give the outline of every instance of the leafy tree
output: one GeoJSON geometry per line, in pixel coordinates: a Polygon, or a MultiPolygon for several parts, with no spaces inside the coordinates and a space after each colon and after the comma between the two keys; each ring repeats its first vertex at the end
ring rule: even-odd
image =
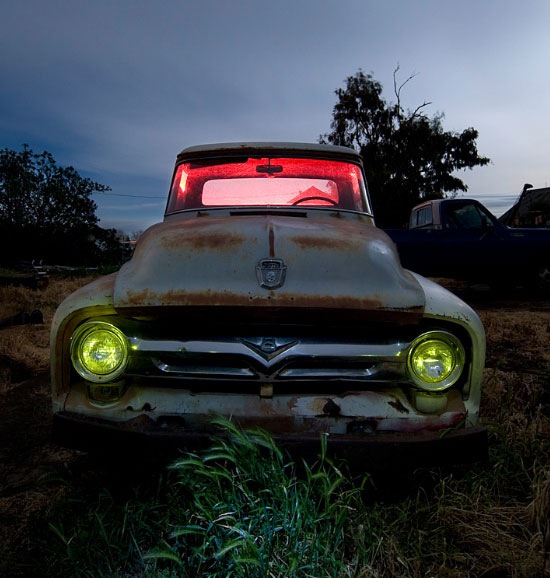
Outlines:
{"type": "Polygon", "coordinates": [[[118,243],[115,233],[106,231],[97,225],[96,205],[91,197],[92,193],[108,191],[109,187],[80,176],[73,167],[59,167],[49,152],[35,153],[25,144],[22,151],[4,149],[0,151],[0,240],[2,248],[1,254],[4,262],[25,259],[41,259],[54,260],[59,263],[96,264],[106,258],[111,262],[118,243]]]}
{"type": "Polygon", "coordinates": [[[364,161],[377,223],[381,227],[400,227],[407,223],[411,208],[421,200],[445,197],[448,192],[452,197],[459,191],[467,191],[467,186],[454,173],[459,170],[486,165],[491,160],[478,154],[476,143],[478,132],[470,127],[459,133],[444,131],[442,126],[443,114],[437,114],[430,118],[423,111],[430,103],[425,102],[413,110],[405,110],[401,104],[401,92],[412,76],[399,86],[395,80],[399,67],[394,71],[394,90],[397,101],[389,104],[382,97],[382,85],[369,74],[360,71],[346,79],[346,87],[335,91],[338,101],[334,107],[331,131],[320,138],[321,142],[352,147],[359,151],[364,161]]]}

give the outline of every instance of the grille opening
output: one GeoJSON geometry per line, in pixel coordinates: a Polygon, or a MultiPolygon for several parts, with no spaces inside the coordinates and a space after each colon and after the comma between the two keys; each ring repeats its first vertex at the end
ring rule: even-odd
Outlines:
{"type": "Polygon", "coordinates": [[[313,359],[306,357],[296,357],[266,366],[255,360],[241,355],[225,356],[214,354],[171,355],[163,354],[151,359],[152,363],[160,373],[176,376],[194,376],[198,378],[211,376],[217,379],[232,378],[237,376],[258,381],[291,379],[335,379],[340,378],[349,379],[354,378],[358,379],[367,377],[381,371],[383,364],[380,360],[368,360],[360,361],[337,358],[333,359],[327,358],[313,359]]]}
{"type": "Polygon", "coordinates": [[[158,387],[178,389],[198,394],[241,394],[252,395],[260,397],[260,387],[265,384],[273,385],[273,398],[282,395],[344,396],[350,394],[367,391],[381,391],[398,387],[406,388],[406,382],[402,379],[389,382],[379,381],[360,382],[353,380],[333,379],[317,380],[313,379],[307,380],[277,381],[273,380],[257,381],[248,381],[225,378],[217,380],[207,378],[201,379],[189,379],[171,378],[163,376],[158,376],[146,378],[142,376],[128,376],[132,383],[153,388],[158,387]]]}

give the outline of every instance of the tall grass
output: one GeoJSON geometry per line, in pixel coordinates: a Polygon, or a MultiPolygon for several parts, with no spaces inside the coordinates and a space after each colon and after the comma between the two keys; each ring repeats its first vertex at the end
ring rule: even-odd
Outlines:
{"type": "Polygon", "coordinates": [[[347,548],[346,535],[358,513],[361,502],[361,486],[348,486],[344,475],[325,455],[325,443],[320,442],[321,459],[313,466],[304,464],[299,473],[290,458],[278,448],[270,436],[259,430],[242,431],[226,420],[219,420],[226,433],[201,454],[189,454],[170,465],[167,480],[151,501],[130,500],[118,505],[112,496],[102,493],[93,509],[79,523],[68,526],[65,518],[50,526],[64,550],[63,570],[75,576],[116,576],[129,571],[145,576],[241,576],[245,577],[284,576],[352,576],[351,570],[356,564],[347,548]]]}
{"type": "Polygon", "coordinates": [[[550,469],[537,464],[519,466],[512,448],[498,447],[492,450],[491,463],[464,469],[423,471],[422,484],[414,486],[414,475],[388,481],[348,478],[345,471],[326,457],[324,438],[320,438],[319,459],[314,465],[295,463],[277,447],[269,435],[258,430],[242,431],[228,421],[218,421],[226,434],[216,439],[211,447],[199,454],[187,454],[172,464],[154,484],[130,497],[103,490],[92,501],[88,495],[60,508],[50,523],[51,575],[83,577],[233,577],[255,578],[324,577],[391,578],[502,576],[529,578],[550,575],[547,561],[549,549],[548,505],[550,498],[550,469]],[[400,498],[391,499],[391,493],[375,487],[382,482],[394,486],[412,484],[400,498]]]}

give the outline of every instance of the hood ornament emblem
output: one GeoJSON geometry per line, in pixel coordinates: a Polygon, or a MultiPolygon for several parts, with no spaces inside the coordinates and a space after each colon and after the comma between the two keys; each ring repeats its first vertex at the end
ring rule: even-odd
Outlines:
{"type": "Polygon", "coordinates": [[[284,284],[287,268],[282,259],[267,258],[259,261],[256,267],[256,271],[258,282],[260,286],[269,289],[275,289],[282,286],[284,284]]]}

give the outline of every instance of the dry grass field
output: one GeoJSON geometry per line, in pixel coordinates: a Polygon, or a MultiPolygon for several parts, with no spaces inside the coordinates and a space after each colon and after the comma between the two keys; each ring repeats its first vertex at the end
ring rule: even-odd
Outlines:
{"type": "MultiPolygon", "coordinates": [[[[477,576],[488,578],[550,576],[550,356],[550,299],[529,299],[526,295],[502,298],[483,290],[455,289],[479,312],[489,337],[481,418],[490,429],[491,463],[473,467],[472,471],[460,474],[433,472],[438,481],[428,492],[433,505],[427,514],[430,524],[443,527],[448,540],[452,540],[452,560],[443,554],[435,561],[408,562],[407,576],[440,576],[444,577],[477,576]]],[[[45,571],[48,527],[52,512],[71,499],[77,479],[93,484],[94,474],[82,475],[82,469],[92,468],[81,455],[52,445],[49,439],[50,415],[49,386],[49,327],[54,311],[63,298],[89,279],[53,279],[47,288],[37,291],[20,287],[0,287],[0,320],[24,311],[41,310],[44,320],[42,324],[8,326],[0,329],[0,553],[0,576],[29,576],[50,575],[45,571]]],[[[410,517],[415,516],[414,505],[419,489],[414,487],[408,507],[410,517]]],[[[391,571],[375,573],[361,575],[389,576],[391,571]]]]}

